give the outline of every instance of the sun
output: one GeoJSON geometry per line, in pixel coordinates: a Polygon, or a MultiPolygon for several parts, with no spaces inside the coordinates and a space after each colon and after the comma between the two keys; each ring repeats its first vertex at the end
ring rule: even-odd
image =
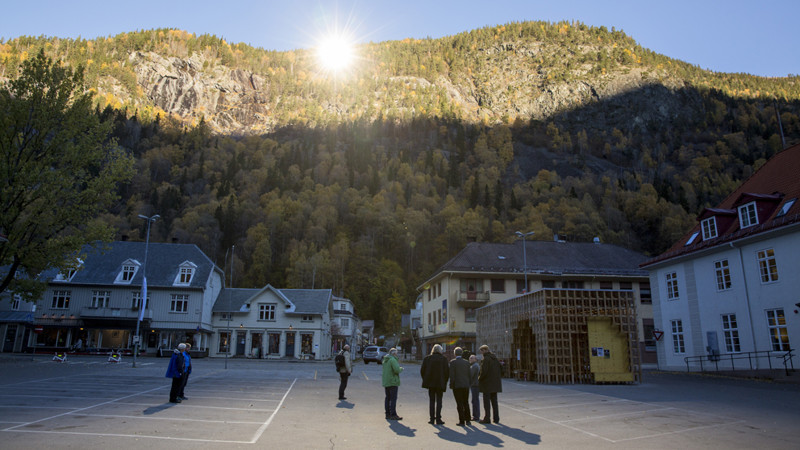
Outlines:
{"type": "Polygon", "coordinates": [[[320,64],[325,71],[335,74],[342,73],[352,66],[356,57],[355,46],[354,42],[350,39],[343,35],[331,35],[321,40],[316,47],[317,58],[320,64]]]}

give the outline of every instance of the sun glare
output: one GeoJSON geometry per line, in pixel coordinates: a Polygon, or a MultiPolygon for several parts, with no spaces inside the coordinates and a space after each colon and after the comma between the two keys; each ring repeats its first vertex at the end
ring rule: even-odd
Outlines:
{"type": "Polygon", "coordinates": [[[335,74],[339,73],[347,69],[352,65],[355,58],[355,51],[354,44],[349,40],[343,36],[330,36],[320,42],[316,49],[317,57],[323,69],[335,74]]]}

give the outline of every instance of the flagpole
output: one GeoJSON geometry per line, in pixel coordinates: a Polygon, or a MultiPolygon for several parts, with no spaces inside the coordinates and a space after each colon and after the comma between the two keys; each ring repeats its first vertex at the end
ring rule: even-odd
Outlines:
{"type": "Polygon", "coordinates": [[[137,356],[140,342],[140,323],[143,319],[147,301],[147,285],[146,274],[150,229],[151,223],[161,217],[157,214],[149,217],[142,215],[137,216],[147,221],[146,243],[145,250],[145,254],[143,266],[143,278],[141,295],[139,309],[139,314],[136,323],[136,331],[134,337],[134,346],[133,361],[132,368],[136,367],[137,356]]]}

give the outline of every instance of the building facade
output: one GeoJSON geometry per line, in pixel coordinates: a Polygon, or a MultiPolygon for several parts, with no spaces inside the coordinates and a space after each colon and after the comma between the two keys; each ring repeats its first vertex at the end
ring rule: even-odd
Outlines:
{"type": "Polygon", "coordinates": [[[706,209],[699,215],[697,225],[663,254],[644,263],[642,267],[648,270],[653,291],[656,332],[664,337],[657,341],[660,367],[679,370],[695,369],[702,361],[705,365],[719,363],[729,368],[754,369],[782,366],[783,358],[800,344],[800,260],[800,144],[779,152],[716,207],[706,209]]]}
{"type": "Polygon", "coordinates": [[[210,352],[210,356],[261,358],[292,358],[329,359],[331,355],[331,323],[334,313],[333,297],[330,289],[278,289],[268,285],[261,289],[223,289],[213,307],[213,326],[215,331],[210,352]]]}
{"type": "Polygon", "coordinates": [[[333,337],[332,350],[333,354],[337,353],[346,345],[351,345],[351,356],[355,357],[359,348],[363,347],[361,331],[361,320],[355,313],[354,306],[351,300],[345,298],[333,296],[333,325],[331,331],[333,337]]]}
{"type": "Polygon", "coordinates": [[[614,245],[598,243],[573,243],[555,239],[551,241],[525,241],[525,251],[522,240],[511,244],[483,243],[470,243],[457,255],[443,266],[418,289],[422,292],[422,320],[421,337],[424,355],[428,353],[434,344],[443,344],[447,350],[459,346],[475,353],[480,345],[476,340],[477,309],[540,289],[589,289],[629,291],[633,293],[636,309],[637,337],[642,363],[656,362],[655,347],[652,338],[653,319],[648,274],[637,266],[647,258],[641,254],[614,245]]]}

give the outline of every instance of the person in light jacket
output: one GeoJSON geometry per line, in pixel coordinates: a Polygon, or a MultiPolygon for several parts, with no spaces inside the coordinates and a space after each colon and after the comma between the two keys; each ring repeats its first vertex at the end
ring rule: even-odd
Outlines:
{"type": "Polygon", "coordinates": [[[398,361],[396,348],[391,348],[388,354],[383,358],[382,365],[382,384],[385,390],[385,414],[387,420],[402,420],[402,417],[398,416],[396,409],[397,398],[400,381],[400,374],[403,370],[398,361]]]}
{"type": "Polygon", "coordinates": [[[422,364],[420,372],[422,379],[422,387],[428,389],[429,399],[429,424],[443,425],[444,421],[441,418],[441,414],[443,394],[446,390],[449,377],[449,369],[447,360],[443,354],[443,349],[441,345],[437,344],[433,346],[430,354],[424,358],[422,364]]]}
{"type": "Polygon", "coordinates": [[[169,396],[169,402],[174,403],[180,403],[181,401],[178,396],[183,378],[183,374],[185,370],[185,362],[183,352],[185,348],[185,344],[181,343],[173,352],[165,376],[172,379],[172,383],[169,396]]]}
{"type": "Polygon", "coordinates": [[[345,366],[339,369],[340,378],[339,395],[338,400],[346,400],[345,394],[345,390],[347,386],[349,377],[352,373],[352,364],[350,350],[350,346],[346,344],[341,352],[345,360],[345,366]]]}
{"type": "Polygon", "coordinates": [[[454,349],[455,358],[449,362],[449,371],[450,385],[456,402],[459,420],[457,426],[467,426],[471,425],[470,418],[469,404],[468,403],[470,383],[470,367],[468,361],[464,360],[462,356],[463,352],[459,346],[454,349]]]}
{"type": "Polygon", "coordinates": [[[477,356],[473,354],[469,356],[470,370],[470,390],[472,409],[472,420],[476,421],[480,421],[480,395],[479,380],[480,364],[478,363],[477,356]]]}

